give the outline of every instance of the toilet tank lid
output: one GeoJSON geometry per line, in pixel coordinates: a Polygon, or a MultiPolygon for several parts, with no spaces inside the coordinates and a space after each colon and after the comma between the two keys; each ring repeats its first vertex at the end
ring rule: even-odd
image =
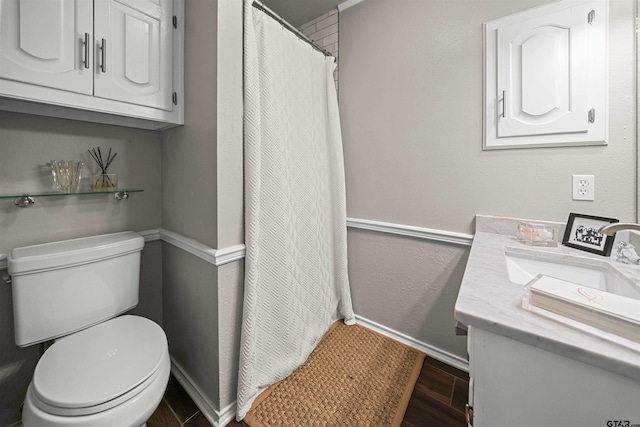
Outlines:
{"type": "Polygon", "coordinates": [[[10,275],[28,274],[46,270],[79,265],[142,250],[144,243],[144,238],[137,233],[132,231],[121,232],[48,243],[12,249],[7,257],[8,265],[8,271],[10,275]]]}

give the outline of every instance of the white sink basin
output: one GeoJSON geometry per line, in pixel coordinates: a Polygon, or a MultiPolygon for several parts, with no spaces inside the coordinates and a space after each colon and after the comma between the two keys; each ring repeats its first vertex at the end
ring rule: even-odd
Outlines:
{"type": "Polygon", "coordinates": [[[519,248],[505,247],[505,256],[509,279],[516,284],[525,285],[539,274],[550,276],[614,294],[640,300],[640,283],[627,276],[612,265],[609,261],[549,252],[519,248]]]}

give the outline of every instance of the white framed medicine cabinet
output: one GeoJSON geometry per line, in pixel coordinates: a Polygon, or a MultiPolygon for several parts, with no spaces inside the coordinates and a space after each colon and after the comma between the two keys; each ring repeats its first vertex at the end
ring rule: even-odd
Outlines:
{"type": "Polygon", "coordinates": [[[183,99],[183,80],[184,0],[0,0],[0,110],[10,111],[150,129],[160,129],[184,124],[183,99]]]}
{"type": "Polygon", "coordinates": [[[493,149],[590,145],[606,145],[608,136],[608,45],[608,0],[577,1],[563,0],[485,23],[484,30],[483,150],[493,149]]]}

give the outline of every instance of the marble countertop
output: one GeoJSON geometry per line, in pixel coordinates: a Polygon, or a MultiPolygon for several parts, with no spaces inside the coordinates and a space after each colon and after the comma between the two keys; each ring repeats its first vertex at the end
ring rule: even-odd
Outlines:
{"type": "MultiPolygon", "coordinates": [[[[521,307],[525,288],[509,280],[504,252],[505,247],[532,249],[567,255],[597,258],[601,260],[608,260],[603,257],[563,246],[539,248],[525,245],[515,239],[515,229],[516,219],[482,216],[477,216],[476,221],[476,232],[455,308],[455,318],[461,324],[478,328],[494,333],[610,371],[640,381],[640,351],[627,347],[529,311],[521,307]]],[[[630,267],[624,266],[634,277],[640,280],[640,271],[637,266],[630,267]]],[[[559,236],[562,241],[564,224],[545,222],[556,226],[560,229],[559,236]]]]}

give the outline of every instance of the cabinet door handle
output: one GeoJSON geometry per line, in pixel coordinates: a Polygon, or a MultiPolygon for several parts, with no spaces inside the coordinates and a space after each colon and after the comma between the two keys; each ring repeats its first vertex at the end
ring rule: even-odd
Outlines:
{"type": "Polygon", "coordinates": [[[501,117],[504,118],[506,117],[506,90],[503,90],[502,93],[502,112],[501,117]]]}
{"type": "Polygon", "coordinates": [[[101,48],[100,46],[101,54],[101,63],[100,68],[102,73],[106,73],[106,39],[102,38],[101,41],[101,48]]]}
{"type": "Polygon", "coordinates": [[[85,33],[84,36],[84,58],[83,60],[84,68],[87,69],[90,67],[89,60],[89,51],[90,47],[89,42],[89,33],[85,33]]]}

